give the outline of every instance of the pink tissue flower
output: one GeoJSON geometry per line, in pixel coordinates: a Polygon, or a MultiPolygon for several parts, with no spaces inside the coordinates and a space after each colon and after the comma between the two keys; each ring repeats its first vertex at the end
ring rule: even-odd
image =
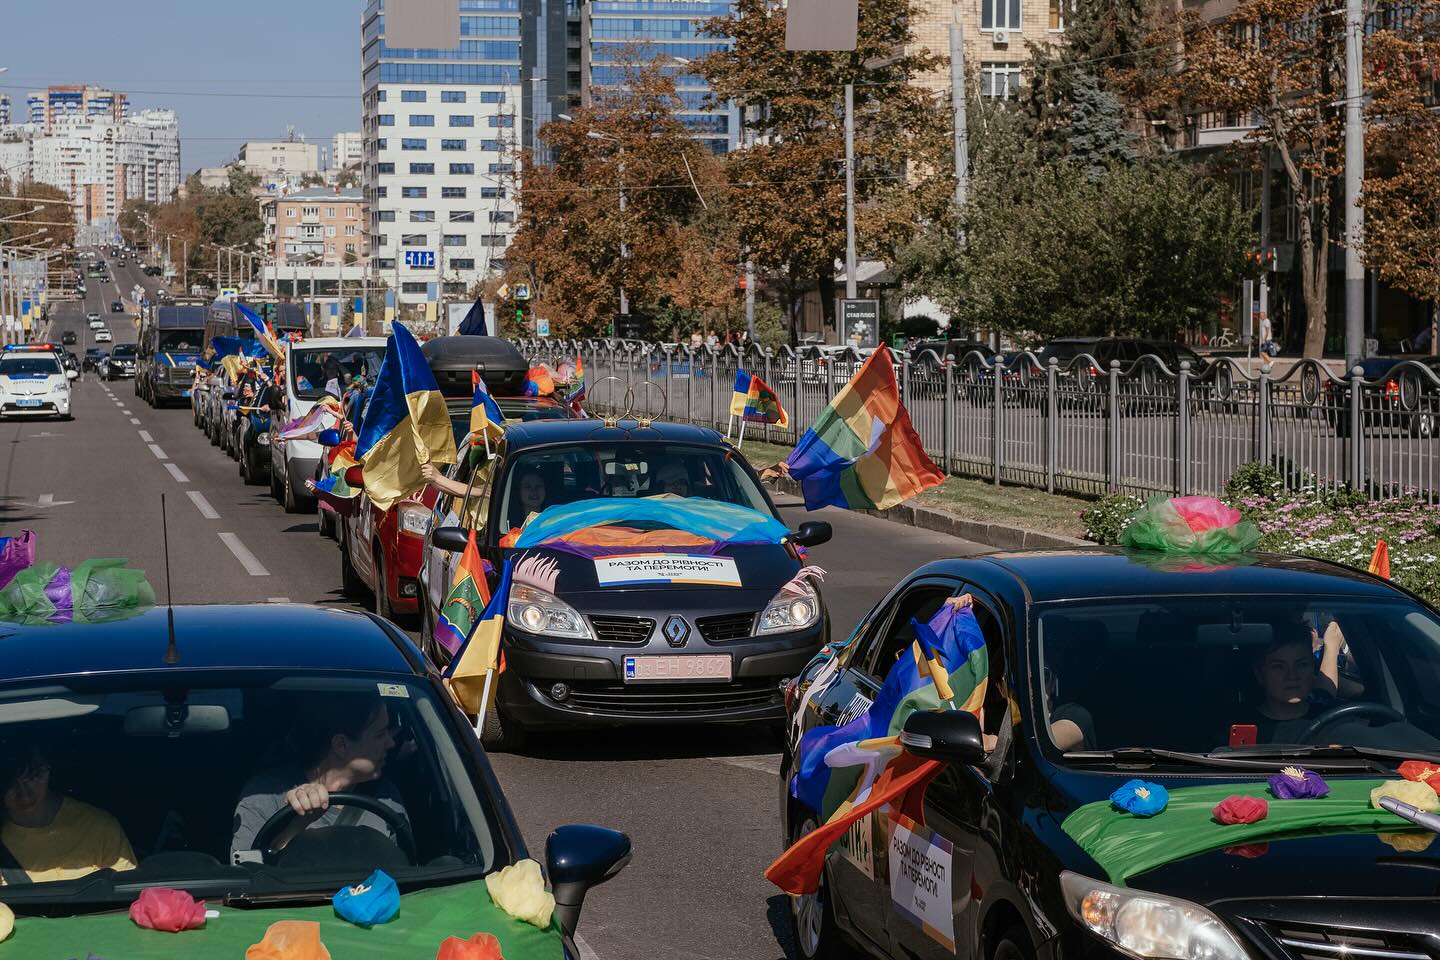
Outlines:
{"type": "Polygon", "coordinates": [[[1202,496],[1173,497],[1170,503],[1194,533],[1201,533],[1209,530],[1233,527],[1241,520],[1240,511],[1226,505],[1214,497],[1202,496]]]}
{"type": "Polygon", "coordinates": [[[169,888],[156,887],[144,889],[129,908],[129,916],[140,927],[173,933],[205,926],[205,901],[197,901],[186,892],[169,888]]]}

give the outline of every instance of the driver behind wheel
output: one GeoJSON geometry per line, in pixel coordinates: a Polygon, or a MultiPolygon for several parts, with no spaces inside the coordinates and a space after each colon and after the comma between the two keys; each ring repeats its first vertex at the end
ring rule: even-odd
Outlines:
{"type": "Polygon", "coordinates": [[[386,759],[396,745],[388,709],[381,698],[374,694],[351,693],[328,696],[311,705],[288,739],[288,761],[252,777],[243,788],[233,821],[232,858],[235,862],[250,859],[241,852],[253,850],[256,836],[269,819],[287,806],[296,815],[270,845],[278,851],[304,830],[316,826],[365,826],[395,840],[394,832],[382,817],[358,807],[330,803],[331,794],[345,792],[369,796],[389,808],[408,826],[408,818],[398,791],[382,776],[386,759]]]}
{"type": "Polygon", "coordinates": [[[1258,741],[1264,743],[1302,743],[1301,737],[1315,717],[1324,711],[1326,703],[1318,703],[1311,693],[1322,692],[1327,700],[1335,694],[1339,679],[1336,659],[1345,638],[1333,621],[1321,641],[1321,655],[1318,660],[1312,648],[1313,632],[1307,623],[1287,622],[1275,625],[1272,639],[1254,660],[1254,672],[1262,693],[1257,723],[1258,741]]]}

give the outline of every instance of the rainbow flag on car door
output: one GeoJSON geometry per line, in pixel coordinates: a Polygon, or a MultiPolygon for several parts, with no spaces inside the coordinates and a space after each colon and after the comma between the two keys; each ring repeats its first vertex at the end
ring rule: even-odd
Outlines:
{"type": "Polygon", "coordinates": [[[436,639],[452,656],[459,651],[491,599],[485,572],[485,564],[478,551],[476,535],[472,529],[469,533],[467,545],[458,562],[452,576],[452,582],[441,610],[435,630],[436,639]]]}

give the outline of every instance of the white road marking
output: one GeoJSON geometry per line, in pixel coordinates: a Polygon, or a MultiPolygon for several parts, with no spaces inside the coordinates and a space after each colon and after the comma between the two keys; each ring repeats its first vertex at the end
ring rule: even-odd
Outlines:
{"type": "Polygon", "coordinates": [[[141,429],[138,433],[141,440],[147,444],[153,442],[153,436],[147,431],[141,429]]]}
{"type": "Polygon", "coordinates": [[[37,503],[37,507],[42,508],[48,508],[57,506],[72,505],[76,501],[56,501],[53,494],[43,494],[38,497],[37,503]]]}
{"type": "Polygon", "coordinates": [[[237,535],[232,532],[222,532],[217,535],[251,576],[269,576],[269,572],[248,548],[242,543],[237,535]]]}
{"type": "Polygon", "coordinates": [[[167,462],[163,464],[167,470],[176,481],[183,484],[189,483],[188,477],[173,463],[167,462]]]}
{"type": "Polygon", "coordinates": [[[141,424],[141,419],[132,417],[130,422],[135,425],[141,424]]]}
{"type": "Polygon", "coordinates": [[[204,495],[198,491],[188,491],[187,495],[192,501],[205,519],[216,520],[220,518],[219,514],[208,501],[204,495]]]}
{"type": "Polygon", "coordinates": [[[728,757],[716,757],[710,758],[716,762],[736,767],[758,771],[774,776],[779,776],[781,760],[781,754],[767,754],[763,755],[728,757]]]}
{"type": "Polygon", "coordinates": [[[580,955],[579,960],[599,960],[599,957],[590,945],[577,934],[573,937],[573,941],[580,955]]]}
{"type": "Polygon", "coordinates": [[[131,416],[131,411],[127,409],[122,408],[121,413],[126,416],[131,416]]]}
{"type": "Polygon", "coordinates": [[[290,603],[290,598],[286,597],[269,597],[266,602],[271,603],[290,603]]]}
{"type": "Polygon", "coordinates": [[[168,460],[169,458],[167,454],[158,445],[151,443],[148,445],[151,452],[160,460],[168,460]]]}

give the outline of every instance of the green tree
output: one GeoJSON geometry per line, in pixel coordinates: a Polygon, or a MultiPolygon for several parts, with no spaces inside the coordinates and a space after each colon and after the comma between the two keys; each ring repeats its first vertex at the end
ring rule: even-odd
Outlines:
{"type": "Polygon", "coordinates": [[[244,167],[237,164],[228,168],[229,181],[226,190],[230,195],[249,199],[253,195],[253,191],[259,188],[261,179],[259,175],[249,171],[244,167]]]}

